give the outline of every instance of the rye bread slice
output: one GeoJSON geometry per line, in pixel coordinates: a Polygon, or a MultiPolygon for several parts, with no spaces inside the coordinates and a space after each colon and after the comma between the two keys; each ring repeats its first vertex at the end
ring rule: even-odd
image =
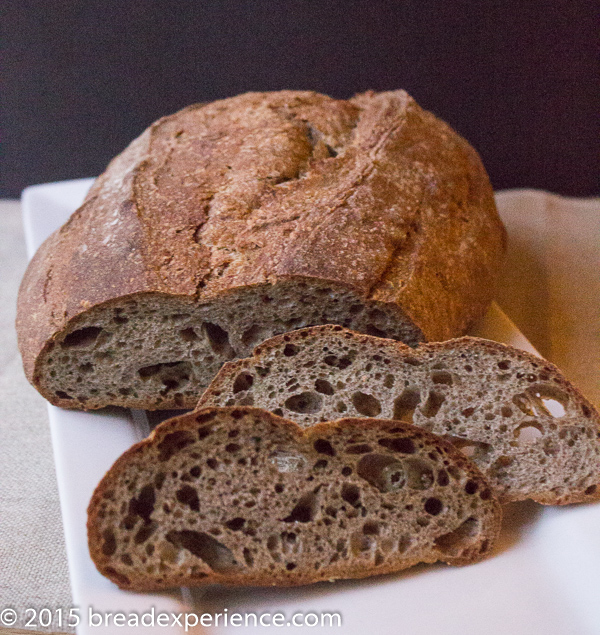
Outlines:
{"type": "Polygon", "coordinates": [[[324,326],[304,329],[274,338],[257,347],[252,357],[227,364],[216,377],[200,400],[198,407],[214,406],[251,405],[267,409],[305,426],[342,417],[378,417],[407,421],[447,438],[475,462],[504,502],[530,498],[543,504],[562,504],[600,499],[600,417],[595,409],[555,366],[528,353],[492,341],[468,337],[411,348],[399,342],[357,334],[337,326],[324,326]]]}
{"type": "Polygon", "coordinates": [[[304,428],[259,408],[209,408],[174,418],[160,424],[149,437],[126,452],[107,473],[95,491],[88,510],[88,534],[90,554],[100,572],[124,589],[148,590],[219,583],[230,585],[298,585],[341,578],[357,578],[398,571],[416,564],[443,561],[456,566],[475,562],[490,554],[501,523],[501,507],[480,471],[449,443],[428,432],[402,422],[374,419],[347,419],[304,428]]]}

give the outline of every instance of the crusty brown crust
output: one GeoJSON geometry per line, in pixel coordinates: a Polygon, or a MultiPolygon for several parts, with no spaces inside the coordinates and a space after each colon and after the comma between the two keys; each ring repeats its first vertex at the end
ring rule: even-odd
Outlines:
{"type": "Polygon", "coordinates": [[[343,102],[311,92],[284,91],[275,93],[250,93],[205,105],[195,105],[157,121],[112,162],[95,183],[82,206],[64,226],[47,239],[32,260],[20,288],[17,322],[19,344],[27,377],[38,388],[37,368],[42,353],[89,310],[136,294],[164,294],[205,304],[236,288],[300,278],[312,279],[355,291],[360,298],[394,307],[413,322],[428,340],[439,340],[460,334],[483,313],[490,300],[505,244],[505,232],[497,213],[489,180],[475,150],[445,124],[418,106],[404,91],[364,94],[343,102]]]}
{"type": "Polygon", "coordinates": [[[150,436],[127,450],[113,465],[96,488],[88,507],[88,544],[92,559],[100,572],[124,589],[143,591],[161,590],[176,586],[200,586],[217,583],[232,586],[297,586],[325,580],[359,578],[396,572],[421,563],[433,563],[439,560],[456,566],[471,564],[486,558],[492,553],[500,531],[502,512],[500,504],[489,489],[487,481],[475,465],[445,440],[426,431],[402,422],[377,419],[361,419],[349,418],[333,422],[324,422],[303,430],[297,424],[260,409],[247,407],[209,408],[170,419],[157,426],[150,436]],[[208,575],[191,580],[184,580],[176,576],[157,582],[150,576],[129,571],[127,576],[114,569],[114,563],[103,553],[99,517],[101,503],[106,496],[117,489],[117,484],[124,470],[136,461],[144,461],[146,453],[150,453],[168,435],[176,431],[191,431],[195,433],[198,428],[198,421],[204,423],[216,415],[233,416],[236,420],[249,415],[269,420],[281,429],[288,431],[291,437],[308,445],[314,439],[334,437],[339,429],[354,429],[358,432],[370,429],[384,432],[388,430],[402,433],[418,442],[422,440],[439,450],[454,465],[465,472],[467,478],[475,481],[479,492],[486,496],[485,503],[489,508],[486,514],[478,538],[457,557],[435,550],[427,557],[412,558],[406,557],[399,563],[393,564],[348,566],[342,563],[328,568],[326,578],[322,572],[314,572],[307,575],[264,573],[221,573],[211,570],[208,575]]]}
{"type": "MultiPolygon", "coordinates": [[[[425,359],[430,354],[464,350],[466,354],[478,350],[487,350],[500,356],[508,355],[513,359],[535,365],[564,393],[576,404],[581,417],[588,421],[597,430],[596,434],[600,439],[600,413],[575,385],[568,381],[555,365],[526,351],[487,339],[468,336],[440,342],[422,343],[417,348],[412,348],[401,342],[383,338],[377,338],[352,331],[336,325],[323,325],[297,330],[293,332],[272,337],[256,347],[251,358],[234,360],[224,365],[201,397],[197,405],[198,410],[215,405],[215,401],[211,396],[214,391],[218,392],[231,383],[234,377],[270,352],[280,349],[288,343],[301,342],[305,339],[316,338],[335,332],[357,344],[371,348],[377,346],[381,352],[408,358],[425,359]]],[[[600,481],[594,485],[559,494],[550,489],[544,490],[541,486],[538,492],[529,496],[500,495],[501,502],[512,502],[529,498],[539,503],[549,505],[562,505],[600,501],[600,481]]]]}

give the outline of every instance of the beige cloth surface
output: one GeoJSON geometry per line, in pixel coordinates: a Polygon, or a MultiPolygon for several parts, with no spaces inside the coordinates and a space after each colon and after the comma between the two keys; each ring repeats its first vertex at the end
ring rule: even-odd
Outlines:
{"type": "Polygon", "coordinates": [[[531,190],[502,191],[496,197],[500,213],[509,233],[509,247],[501,284],[497,294],[497,302],[543,356],[557,365],[596,407],[600,408],[600,198],[582,199],[565,198],[531,190]]]}
{"type": "Polygon", "coordinates": [[[46,403],[30,386],[24,376],[17,348],[14,324],[17,290],[26,265],[26,256],[19,202],[0,201],[0,610],[10,606],[23,616],[25,608],[48,608],[70,607],[72,603],[69,585],[67,564],[49,430],[46,403]]]}
{"type": "MultiPolygon", "coordinates": [[[[26,265],[19,203],[12,201],[0,201],[0,609],[10,606],[22,613],[26,607],[68,608],[71,604],[67,566],[45,402],[25,380],[18,355],[14,330],[15,302],[19,282],[26,265]]],[[[533,191],[521,190],[498,193],[498,204],[509,233],[509,252],[498,300],[500,305],[544,356],[559,366],[596,406],[600,406],[600,199],[570,199],[533,191]]]]}

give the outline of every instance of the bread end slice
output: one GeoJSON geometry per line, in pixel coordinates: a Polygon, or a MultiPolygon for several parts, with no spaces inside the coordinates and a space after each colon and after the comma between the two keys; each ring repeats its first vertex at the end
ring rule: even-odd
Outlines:
{"type": "Polygon", "coordinates": [[[350,419],[323,423],[304,430],[296,424],[260,409],[242,408],[210,408],[171,419],[158,426],[149,438],[132,447],[113,465],[96,490],[88,508],[88,535],[90,554],[100,572],[124,589],[149,590],[220,583],[228,585],[289,586],[342,578],[357,578],[398,571],[422,562],[432,563],[440,560],[457,566],[476,562],[490,554],[500,528],[501,507],[479,470],[450,444],[428,432],[402,422],[373,419],[350,419]]]}

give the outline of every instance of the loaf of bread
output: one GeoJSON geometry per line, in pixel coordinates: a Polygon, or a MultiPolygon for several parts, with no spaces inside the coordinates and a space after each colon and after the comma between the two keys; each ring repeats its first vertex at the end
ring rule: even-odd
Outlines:
{"type": "Polygon", "coordinates": [[[600,416],[590,403],[569,383],[555,366],[528,353],[491,341],[468,337],[440,343],[425,344],[413,349],[399,342],[357,334],[337,326],[322,326],[304,329],[273,338],[257,347],[252,357],[226,364],[200,400],[198,407],[244,404],[265,408],[305,426],[342,417],[379,417],[406,421],[445,437],[474,461],[504,502],[530,498],[544,504],[562,504],[600,499],[600,416]]]}
{"type": "Polygon", "coordinates": [[[339,578],[357,578],[398,571],[418,563],[439,561],[460,565],[478,561],[491,552],[501,521],[501,508],[481,472],[452,445],[430,433],[406,423],[374,419],[349,419],[316,425],[306,429],[258,408],[209,408],[160,423],[149,438],[131,448],[113,466],[96,489],[88,509],[89,551],[99,571],[124,589],[149,590],[220,583],[231,585],[297,585],[339,578]]]}
{"type": "Polygon", "coordinates": [[[315,324],[333,323],[415,344],[462,334],[487,308],[504,248],[505,232],[497,213],[489,180],[475,150],[444,123],[421,109],[405,92],[365,93],[344,102],[311,92],[251,93],[205,105],[195,105],[156,122],[109,164],[71,219],[42,245],[25,274],[19,294],[17,323],[20,348],[27,377],[48,401],[61,407],[93,409],[112,404],[135,408],[191,408],[224,361],[250,354],[254,346],[272,335],[315,324]]]}

